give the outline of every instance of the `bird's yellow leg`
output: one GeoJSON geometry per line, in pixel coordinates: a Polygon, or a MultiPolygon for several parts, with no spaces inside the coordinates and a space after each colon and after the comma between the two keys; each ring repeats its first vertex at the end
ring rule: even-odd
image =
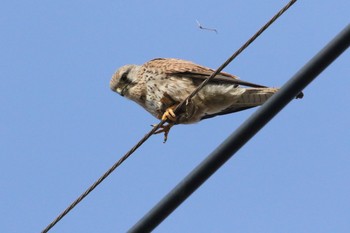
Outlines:
{"type": "Polygon", "coordinates": [[[168,120],[172,122],[176,122],[177,119],[175,114],[174,111],[175,107],[176,109],[176,105],[174,105],[170,107],[166,109],[166,110],[162,116],[161,118],[163,121],[168,120]]]}
{"type": "Polygon", "coordinates": [[[154,134],[164,133],[164,143],[167,141],[168,135],[171,128],[175,123],[177,119],[175,112],[174,114],[174,109],[175,109],[177,105],[174,105],[170,107],[166,109],[166,110],[163,114],[161,118],[161,120],[166,121],[168,121],[168,124],[166,125],[162,125],[159,130],[157,130],[154,134]]]}

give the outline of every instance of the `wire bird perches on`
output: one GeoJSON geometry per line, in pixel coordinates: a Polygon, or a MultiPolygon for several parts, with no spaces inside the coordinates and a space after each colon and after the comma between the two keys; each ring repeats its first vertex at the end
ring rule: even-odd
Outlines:
{"type": "Polygon", "coordinates": [[[297,95],[350,46],[350,23],[342,31],[319,52],[308,62],[290,79],[281,87],[279,91],[275,94],[259,108],[245,121],[225,140],[209,155],[182,180],[147,213],[132,227],[126,232],[131,233],[136,233],[151,232],[207,180],[223,165],[231,158],[260,130],[274,117],[297,95]]]}
{"type": "MultiPolygon", "coordinates": [[[[91,192],[105,179],[133,153],[167,121],[163,120],[156,125],[133,147],[123,156],[95,182],[82,194],[73,202],[62,212],[41,232],[46,233],[55,225],[67,214],[80,202],[91,192]]],[[[244,44],[228,59],[209,77],[205,80],[184,100],[180,103],[174,111],[175,113],[195,95],[211,80],[218,74],[235,58],[245,49],[258,37],[278,18],[294,4],[298,0],[292,0],[285,6],[275,15],[257,32],[244,44]]]]}

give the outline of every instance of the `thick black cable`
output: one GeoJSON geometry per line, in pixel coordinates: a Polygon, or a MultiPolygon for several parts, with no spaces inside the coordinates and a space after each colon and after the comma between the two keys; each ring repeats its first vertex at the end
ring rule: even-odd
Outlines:
{"type": "MultiPolygon", "coordinates": [[[[140,141],[123,156],[95,182],[82,194],[74,201],[62,212],[41,232],[46,233],[55,225],[90,193],[106,178],[119,166],[132,154],[160,128],[161,128],[166,121],[162,120],[149,131],[140,141]]],[[[256,33],[243,45],[224,63],[209,77],[205,80],[184,100],[180,103],[174,111],[175,113],[195,95],[212,79],[218,74],[235,58],[245,49],[258,37],[280,16],[291,6],[298,0],[292,0],[275,15],[256,33]]],[[[237,84],[245,85],[249,86],[264,87],[262,86],[243,81],[237,79],[237,84]]]]}
{"type": "Polygon", "coordinates": [[[309,84],[328,66],[343,52],[350,46],[350,24],[340,33],[302,68],[274,95],[249,118],[235,131],[214,151],[188,175],[154,207],[128,231],[129,233],[150,232],[156,227],[169,215],[213,174],[229,159],[265,125],[297,95],[309,84]]]}

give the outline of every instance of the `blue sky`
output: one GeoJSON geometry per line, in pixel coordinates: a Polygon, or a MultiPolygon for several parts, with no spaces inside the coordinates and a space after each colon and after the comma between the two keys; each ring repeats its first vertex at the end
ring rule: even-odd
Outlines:
{"type": "MultiPolygon", "coordinates": [[[[1,232],[39,232],[100,176],[150,129],[150,124],[159,122],[137,105],[111,92],[109,88],[110,77],[117,68],[125,64],[141,64],[155,57],[173,57],[186,59],[215,69],[288,1],[147,1],[35,1],[3,1],[0,8],[1,44],[0,62],[1,70],[0,101],[0,175],[1,232]],[[216,28],[220,33],[199,30],[196,25],[196,18],[205,26],[216,28]]],[[[154,232],[350,232],[350,139],[349,120],[350,52],[347,51],[304,90],[305,98],[290,104],[166,220],[154,232]]],[[[174,127],[170,133],[168,142],[163,144],[161,135],[153,136],[119,168],[82,202],[53,228],[51,232],[125,232],[248,117],[256,110],[252,110],[215,118],[192,125],[174,127]]],[[[248,81],[270,86],[281,86],[331,39],[349,23],[349,0],[321,1],[310,0],[298,2],[224,70],[248,81]]]]}

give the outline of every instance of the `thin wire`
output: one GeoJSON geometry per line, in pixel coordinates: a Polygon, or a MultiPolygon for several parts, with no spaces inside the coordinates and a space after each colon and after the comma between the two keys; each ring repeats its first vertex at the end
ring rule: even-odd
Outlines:
{"type": "Polygon", "coordinates": [[[195,95],[210,81],[217,75],[234,59],[244,50],[258,37],[278,18],[294,4],[297,0],[292,0],[285,6],[276,14],[257,32],[244,44],[228,59],[210,76],[199,85],[195,90],[174,109],[174,113],[177,113],[179,109],[181,109],[186,102],[187,104],[189,100],[195,95]]]}
{"type": "Polygon", "coordinates": [[[293,77],[280,88],[279,91],[270,98],[245,121],[229,136],[209,155],[186,176],[137,222],[126,232],[130,233],[136,233],[151,232],[186,200],[203,184],[232,157],[271,120],[299,93],[306,87],[323,71],[343,53],[350,45],[350,23],[345,28],[296,73],[293,77]]]}
{"type": "Polygon", "coordinates": [[[151,136],[166,122],[162,120],[160,123],[155,126],[133,147],[122,157],[108,170],[94,183],[82,194],[72,203],[55,219],[42,231],[42,233],[46,233],[47,232],[56,224],[67,214],[92,191],[106,178],[119,166],[132,154],[151,136]]]}
{"type": "MultiPolygon", "coordinates": [[[[109,169],[94,183],[82,194],[73,202],[58,216],[41,232],[46,233],[55,225],[90,193],[119,166],[132,154],[160,128],[167,121],[161,120],[158,124],[153,127],[143,138],[122,157],[109,169]]],[[[218,74],[235,58],[255,40],[259,36],[279,17],[294,4],[298,0],[292,0],[275,15],[256,33],[243,45],[225,62],[210,76],[205,80],[185,99],[180,103],[174,111],[175,113],[195,95],[211,80],[218,74]]]]}

